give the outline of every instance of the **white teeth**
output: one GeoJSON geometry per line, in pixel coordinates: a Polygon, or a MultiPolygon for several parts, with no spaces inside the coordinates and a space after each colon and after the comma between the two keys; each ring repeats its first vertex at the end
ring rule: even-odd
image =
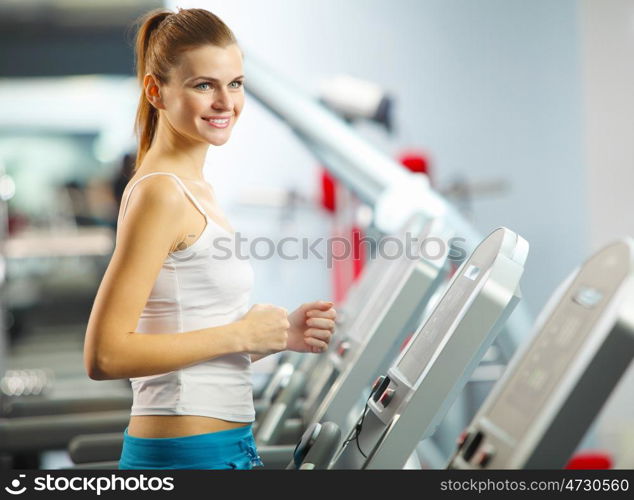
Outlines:
{"type": "Polygon", "coordinates": [[[221,124],[227,123],[230,120],[228,119],[211,119],[207,121],[214,123],[221,124]]]}

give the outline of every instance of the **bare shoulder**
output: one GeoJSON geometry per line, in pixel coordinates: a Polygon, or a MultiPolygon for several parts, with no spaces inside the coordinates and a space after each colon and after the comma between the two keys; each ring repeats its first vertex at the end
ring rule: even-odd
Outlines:
{"type": "MultiPolygon", "coordinates": [[[[182,232],[181,223],[185,214],[186,198],[182,189],[173,177],[166,175],[154,175],[143,179],[134,186],[135,178],[131,180],[127,187],[121,209],[123,211],[117,231],[117,240],[125,239],[130,241],[133,234],[146,236],[157,232],[162,235],[161,247],[169,240],[171,248],[172,242],[179,239],[182,232]]],[[[155,241],[158,234],[155,234],[151,239],[155,241]]]]}
{"type": "Polygon", "coordinates": [[[128,206],[126,212],[134,202],[145,205],[168,206],[171,208],[176,208],[183,205],[183,192],[177,181],[172,176],[166,175],[151,175],[140,180],[133,177],[125,188],[125,196],[128,201],[128,206]]]}

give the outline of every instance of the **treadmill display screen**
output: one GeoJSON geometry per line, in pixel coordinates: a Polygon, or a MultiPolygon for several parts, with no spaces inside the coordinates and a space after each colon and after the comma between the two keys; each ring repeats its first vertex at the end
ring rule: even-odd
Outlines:
{"type": "Polygon", "coordinates": [[[611,251],[600,253],[586,264],[562,297],[557,306],[536,335],[532,343],[506,382],[502,390],[485,413],[485,418],[518,439],[523,435],[551,396],[556,387],[560,386],[563,377],[604,313],[607,305],[629,274],[628,260],[629,252],[624,255],[622,247],[616,246],[611,251]]]}
{"type": "Polygon", "coordinates": [[[452,334],[454,324],[459,322],[463,314],[475,297],[477,292],[483,285],[490,269],[499,254],[503,236],[502,231],[497,231],[478,246],[469,259],[463,264],[446,292],[400,358],[395,367],[409,385],[414,386],[419,378],[425,371],[445,337],[452,334]]]}
{"type": "Polygon", "coordinates": [[[398,288],[406,278],[412,268],[416,266],[417,261],[406,259],[402,259],[390,268],[391,274],[383,284],[384,289],[381,294],[376,294],[376,300],[372,302],[373,307],[372,310],[366,312],[365,316],[355,323],[355,324],[350,330],[349,337],[362,344],[372,332],[374,325],[385,312],[391,306],[398,295],[396,292],[398,288]]]}

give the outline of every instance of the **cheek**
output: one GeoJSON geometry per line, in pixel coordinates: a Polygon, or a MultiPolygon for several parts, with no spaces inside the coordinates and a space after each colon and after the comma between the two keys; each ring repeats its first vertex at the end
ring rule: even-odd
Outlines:
{"type": "Polygon", "coordinates": [[[173,123],[181,123],[186,117],[189,112],[190,105],[187,100],[180,96],[175,97],[177,98],[172,98],[167,108],[167,113],[173,123]]]}
{"type": "Polygon", "coordinates": [[[245,103],[245,99],[243,93],[241,96],[237,97],[234,101],[234,108],[237,114],[238,114],[243,110],[245,103]]]}
{"type": "Polygon", "coordinates": [[[200,113],[201,108],[202,104],[201,99],[196,96],[186,93],[182,93],[174,100],[175,104],[175,109],[179,114],[184,115],[191,113],[200,113]]]}
{"type": "Polygon", "coordinates": [[[201,99],[194,96],[190,96],[183,99],[183,108],[185,112],[193,114],[197,116],[202,115],[202,111],[205,107],[205,102],[201,99]]]}

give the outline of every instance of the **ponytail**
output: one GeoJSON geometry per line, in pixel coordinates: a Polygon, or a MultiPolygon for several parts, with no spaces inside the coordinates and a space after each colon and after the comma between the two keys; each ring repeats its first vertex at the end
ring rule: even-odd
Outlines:
{"type": "Polygon", "coordinates": [[[135,46],[136,54],[136,66],[137,72],[136,76],[141,88],[141,92],[135,120],[135,130],[138,140],[135,169],[139,166],[151,144],[156,130],[158,119],[158,111],[150,103],[146,98],[143,83],[146,70],[150,38],[162,21],[168,17],[171,13],[162,9],[155,9],[146,14],[142,21],[137,34],[135,46]]]}

